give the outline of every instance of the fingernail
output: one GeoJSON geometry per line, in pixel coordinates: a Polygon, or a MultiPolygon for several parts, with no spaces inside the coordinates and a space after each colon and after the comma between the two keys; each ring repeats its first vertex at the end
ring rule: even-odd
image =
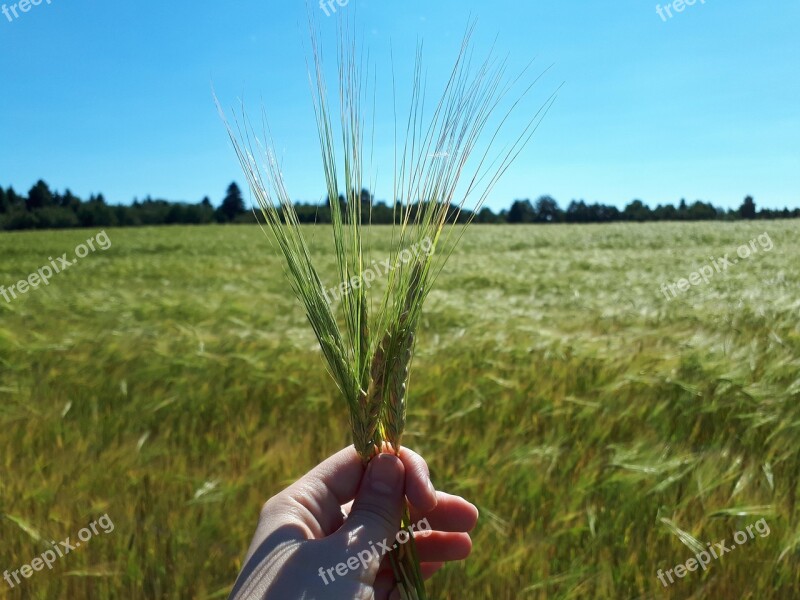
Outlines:
{"type": "Polygon", "coordinates": [[[383,495],[397,495],[401,494],[403,481],[402,472],[398,467],[399,459],[394,456],[387,454],[381,454],[372,459],[369,466],[368,478],[371,489],[376,492],[383,495]]]}

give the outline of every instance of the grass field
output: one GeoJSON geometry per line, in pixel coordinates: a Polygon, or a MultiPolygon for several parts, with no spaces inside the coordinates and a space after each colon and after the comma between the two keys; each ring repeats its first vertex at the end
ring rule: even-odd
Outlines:
{"type": "MultiPolygon", "coordinates": [[[[762,222],[585,226],[478,226],[471,228],[428,301],[411,382],[408,444],[427,457],[436,487],[466,496],[482,510],[470,560],[443,569],[428,585],[432,599],[724,598],[781,599],[800,597],[800,283],[800,223],[762,222]],[[664,588],[655,575],[693,557],[692,536],[702,544],[727,540],[762,518],[770,530],[664,588]],[[766,231],[773,244],[669,300],[659,289],[728,254],[766,231]]],[[[12,589],[0,579],[0,598],[73,599],[225,598],[236,576],[263,501],[349,441],[345,407],[321,369],[323,362],[301,309],[288,291],[279,262],[259,228],[243,226],[107,230],[112,247],[90,254],[43,286],[9,302],[0,297],[0,514],[0,571],[17,569],[47,549],[106,513],[115,525],[12,589]]],[[[0,285],[9,286],[98,232],[96,230],[0,234],[0,285]]],[[[386,257],[388,228],[370,232],[375,260],[386,257]]],[[[323,258],[324,271],[333,287],[334,258],[323,258]]],[[[319,251],[327,246],[323,227],[314,230],[319,251]]]]}

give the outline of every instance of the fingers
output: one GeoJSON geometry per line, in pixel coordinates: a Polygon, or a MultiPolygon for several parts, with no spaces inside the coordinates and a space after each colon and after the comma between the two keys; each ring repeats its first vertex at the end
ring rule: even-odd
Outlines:
{"type": "Polygon", "coordinates": [[[436,531],[426,536],[415,536],[415,540],[419,558],[421,562],[444,562],[464,560],[470,555],[472,548],[472,542],[470,536],[466,533],[449,533],[436,531]]]}
{"type": "Polygon", "coordinates": [[[416,506],[412,506],[411,515],[412,522],[417,523],[426,518],[432,530],[450,532],[469,532],[475,527],[479,514],[476,507],[461,497],[442,492],[437,492],[437,505],[431,512],[420,511],[416,506]]]}
{"type": "Polygon", "coordinates": [[[360,458],[352,445],[327,458],[286,490],[292,497],[296,497],[298,493],[304,493],[306,486],[324,486],[326,492],[330,493],[340,505],[354,498],[364,473],[364,468],[360,458]]]}
{"type": "Polygon", "coordinates": [[[377,576],[373,585],[375,600],[402,600],[396,588],[395,577],[391,569],[381,569],[377,576]]]}
{"type": "MultiPolygon", "coordinates": [[[[325,460],[271,501],[273,508],[277,507],[278,515],[297,517],[309,531],[309,537],[318,539],[330,535],[341,528],[343,523],[342,506],[346,506],[343,514],[349,514],[348,506],[356,495],[365,476],[364,466],[353,446],[349,446],[325,460]],[[305,510],[298,515],[297,506],[305,510]]],[[[411,514],[412,522],[416,523],[427,517],[430,529],[448,532],[471,532],[477,521],[478,509],[461,497],[435,491],[431,482],[427,463],[418,453],[403,447],[397,462],[402,463],[405,481],[397,497],[407,496],[412,508],[411,514]]]]}
{"type": "MultiPolygon", "coordinates": [[[[371,460],[355,499],[349,516],[342,526],[330,539],[342,552],[356,552],[371,548],[374,544],[384,542],[395,538],[402,514],[405,473],[404,465],[396,456],[389,454],[381,454],[371,460]]],[[[374,577],[377,573],[381,560],[381,555],[366,550],[364,555],[366,575],[374,577]]]]}
{"type": "MultiPolygon", "coordinates": [[[[418,514],[427,513],[435,508],[439,498],[430,479],[427,463],[421,456],[412,450],[403,447],[401,451],[400,458],[405,468],[405,495],[418,514]]],[[[352,501],[342,504],[341,509],[344,515],[348,515],[351,509],[352,501]]]]}
{"type": "Polygon", "coordinates": [[[328,458],[286,489],[268,500],[262,509],[256,531],[245,560],[249,561],[268,539],[279,539],[283,542],[298,542],[325,537],[340,527],[343,520],[340,505],[354,496],[363,475],[363,466],[354,448],[350,446],[328,458]]]}
{"type": "Polygon", "coordinates": [[[351,446],[342,450],[325,460],[267,503],[265,512],[278,520],[293,519],[309,530],[307,537],[318,539],[331,534],[341,526],[343,519],[340,506],[354,497],[364,474],[364,468],[355,448],[351,446]]]}
{"type": "MultiPolygon", "coordinates": [[[[435,531],[426,533],[416,532],[414,536],[417,551],[420,562],[422,576],[425,581],[442,568],[446,562],[466,559],[472,551],[472,541],[467,533],[459,533],[435,531]]],[[[385,557],[375,580],[375,600],[393,599],[401,597],[393,595],[396,591],[394,574],[387,558],[385,557]]]]}
{"type": "MultiPolygon", "coordinates": [[[[284,491],[287,496],[295,500],[300,500],[308,495],[310,489],[330,495],[337,500],[339,506],[345,505],[354,498],[364,473],[364,467],[352,444],[325,460],[284,491]]],[[[401,448],[400,458],[405,468],[406,475],[405,494],[412,505],[423,511],[433,510],[437,502],[436,492],[431,482],[427,463],[419,454],[407,448],[401,448]]]]}
{"type": "MultiPolygon", "coordinates": [[[[375,600],[402,600],[400,592],[396,586],[394,574],[391,570],[382,570],[376,579],[374,584],[375,600]]],[[[421,572],[424,580],[428,579],[443,567],[444,563],[431,562],[429,563],[423,562],[421,565],[421,572]]]]}
{"type": "MultiPolygon", "coordinates": [[[[417,554],[422,565],[439,565],[435,568],[429,567],[430,574],[432,574],[447,562],[465,560],[471,554],[472,546],[472,541],[468,533],[460,532],[449,532],[434,531],[425,533],[415,532],[414,537],[417,554]]],[[[388,558],[384,557],[380,572],[379,577],[393,574],[388,558]]]]}
{"type": "Polygon", "coordinates": [[[406,475],[406,483],[405,494],[412,506],[423,512],[432,511],[437,505],[437,496],[431,480],[427,463],[419,454],[407,448],[401,448],[400,457],[405,467],[406,475]]]}

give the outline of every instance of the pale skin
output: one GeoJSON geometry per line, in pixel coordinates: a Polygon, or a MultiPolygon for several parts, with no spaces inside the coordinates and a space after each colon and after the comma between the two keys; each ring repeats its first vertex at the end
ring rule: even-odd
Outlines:
{"type": "Polygon", "coordinates": [[[256,531],[230,599],[237,600],[400,600],[388,557],[382,555],[380,542],[390,546],[396,541],[404,497],[410,502],[412,524],[426,522],[430,530],[414,534],[423,575],[427,579],[449,561],[463,560],[469,555],[472,546],[469,534],[477,522],[477,508],[460,497],[436,491],[431,482],[427,463],[416,452],[403,448],[399,458],[390,454],[380,454],[365,468],[351,445],[327,459],[286,489],[267,501],[262,510],[256,531]],[[363,560],[355,559],[360,551],[363,560]]]}

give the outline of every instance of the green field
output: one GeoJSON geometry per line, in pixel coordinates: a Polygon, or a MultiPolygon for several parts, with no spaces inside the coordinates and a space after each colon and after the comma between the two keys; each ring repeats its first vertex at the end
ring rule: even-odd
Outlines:
{"type": "MultiPolygon", "coordinates": [[[[797,221],[586,226],[475,226],[469,230],[426,305],[411,381],[407,444],[426,456],[437,488],[466,496],[482,511],[470,560],[445,567],[428,585],[432,599],[724,598],[783,599],[800,597],[800,283],[800,226],[797,221]],[[693,557],[688,534],[703,543],[725,540],[763,518],[770,529],[665,589],[655,575],[693,557]],[[747,243],[766,231],[773,245],[668,301],[661,289],[747,243]]],[[[0,598],[83,599],[226,598],[265,500],[328,455],[350,443],[344,402],[337,396],[302,310],[288,291],[280,263],[257,226],[109,229],[110,249],[91,253],[48,283],[0,306],[0,569],[14,570],[107,512],[115,526],[12,589],[0,579],[0,598]]],[[[0,234],[0,284],[6,288],[98,232],[93,230],[0,234]]],[[[317,227],[315,248],[331,287],[334,265],[324,227],[317,227]]],[[[369,232],[374,259],[387,256],[389,228],[369,232]]]]}

